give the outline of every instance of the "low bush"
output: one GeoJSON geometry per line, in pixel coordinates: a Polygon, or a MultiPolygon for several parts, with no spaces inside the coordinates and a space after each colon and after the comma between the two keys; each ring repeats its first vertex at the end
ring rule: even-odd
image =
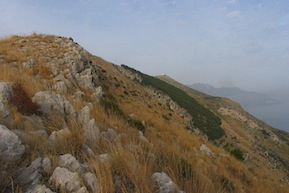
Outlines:
{"type": "Polygon", "coordinates": [[[245,158],[243,151],[242,151],[238,148],[236,148],[230,151],[230,153],[235,157],[238,159],[243,161],[245,158]]]}
{"type": "Polygon", "coordinates": [[[12,105],[16,107],[21,114],[26,115],[40,114],[39,107],[39,105],[33,102],[32,101],[23,87],[20,83],[17,83],[12,86],[12,92],[8,99],[8,102],[12,105]]]}

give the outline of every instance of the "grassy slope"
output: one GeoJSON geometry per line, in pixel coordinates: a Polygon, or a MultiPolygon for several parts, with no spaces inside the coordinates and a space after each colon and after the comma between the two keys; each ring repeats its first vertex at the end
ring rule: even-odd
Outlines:
{"type": "Polygon", "coordinates": [[[200,129],[204,133],[207,135],[209,140],[213,140],[221,138],[224,134],[224,130],[221,127],[221,119],[209,110],[200,104],[193,98],[180,89],[173,86],[161,80],[151,76],[144,74],[124,65],[121,65],[125,68],[131,71],[139,74],[142,78],[142,83],[147,86],[151,86],[165,93],[171,97],[178,105],[187,110],[188,113],[192,115],[193,119],[193,126],[200,129]]]}
{"type": "MultiPolygon", "coordinates": [[[[70,95],[64,96],[72,103],[75,108],[79,110],[89,102],[94,105],[91,114],[91,118],[95,118],[100,129],[104,131],[108,128],[114,128],[120,135],[119,140],[113,141],[100,140],[97,144],[97,148],[92,149],[96,154],[107,153],[111,155],[111,163],[102,163],[86,154],[81,147],[85,141],[82,134],[83,130],[75,120],[67,126],[73,135],[54,147],[47,147],[45,143],[46,138],[28,138],[22,142],[29,146],[30,150],[20,163],[11,166],[1,163],[0,171],[4,170],[8,171],[7,176],[0,176],[0,189],[11,186],[18,187],[17,183],[13,183],[13,171],[21,166],[25,166],[33,160],[40,156],[48,156],[52,161],[52,169],[56,167],[57,159],[60,154],[70,153],[91,165],[87,170],[97,176],[99,185],[99,193],[114,192],[114,175],[119,176],[122,181],[122,192],[140,192],[147,193],[154,191],[149,177],[156,171],[165,172],[187,193],[202,192],[277,192],[286,192],[286,187],[279,187],[280,183],[276,177],[277,173],[263,173],[248,167],[243,163],[239,162],[230,156],[226,157],[219,156],[220,153],[225,153],[222,149],[214,147],[209,143],[205,144],[217,155],[213,157],[204,155],[198,148],[205,142],[183,128],[181,117],[173,113],[170,121],[163,119],[162,115],[170,113],[170,111],[159,105],[157,100],[153,100],[145,91],[142,86],[131,81],[120,73],[118,67],[97,57],[91,56],[91,60],[96,63],[100,69],[100,84],[106,92],[112,93],[121,109],[127,115],[132,115],[137,119],[146,121],[146,130],[145,135],[151,144],[145,144],[138,139],[138,131],[118,115],[114,113],[107,113],[104,106],[85,99],[90,97],[90,93],[86,93],[83,100],[75,101],[70,99],[70,95]],[[5,183],[1,179],[8,179],[5,183]]],[[[41,62],[36,64],[37,71],[29,70],[19,65],[10,65],[15,61],[26,61],[26,57],[30,56],[35,59],[40,55],[50,57],[47,53],[39,53],[41,49],[38,42],[48,43],[44,46],[50,46],[50,42],[53,42],[54,36],[31,36],[27,37],[13,37],[0,41],[0,53],[6,62],[0,62],[0,81],[21,82],[31,98],[39,90],[48,90],[52,88],[41,77],[49,77],[46,69],[41,62]],[[24,57],[17,49],[22,46],[26,46],[36,51],[26,52],[24,57]],[[15,71],[22,71],[21,76],[16,75],[15,71]],[[40,77],[34,75],[40,71],[40,77]],[[26,42],[20,41],[24,39],[26,42]]],[[[45,120],[45,126],[49,133],[62,128],[62,117],[52,116],[49,120],[45,120]]],[[[38,130],[37,126],[29,125],[25,127],[22,122],[26,118],[14,109],[13,120],[15,128],[38,130]]],[[[56,51],[57,56],[62,55],[64,51],[56,51]]],[[[57,43],[52,51],[59,48],[57,43]]],[[[51,175],[52,171],[46,175],[51,175]]]]}

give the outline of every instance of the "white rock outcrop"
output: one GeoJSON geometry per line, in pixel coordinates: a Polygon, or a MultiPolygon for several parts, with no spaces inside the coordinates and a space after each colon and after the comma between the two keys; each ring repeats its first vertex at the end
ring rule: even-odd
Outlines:
{"type": "Polygon", "coordinates": [[[209,147],[206,146],[208,145],[202,144],[200,147],[200,151],[202,151],[205,155],[209,156],[213,155],[211,156],[215,156],[215,153],[213,152],[212,151],[209,147]]]}
{"type": "Polygon", "coordinates": [[[65,117],[66,118],[76,118],[77,113],[76,112],[74,108],[68,100],[63,96],[54,92],[50,91],[41,91],[37,93],[36,93],[34,97],[32,99],[33,102],[37,103],[40,107],[42,112],[49,115],[57,113],[61,116],[65,117]]]}
{"type": "Polygon", "coordinates": [[[157,172],[152,175],[151,179],[154,186],[155,193],[182,193],[182,192],[179,188],[166,173],[162,172],[162,173],[157,172]]]}
{"type": "Polygon", "coordinates": [[[54,171],[52,175],[49,180],[50,183],[54,185],[56,189],[60,188],[59,189],[65,192],[77,192],[81,190],[82,186],[82,181],[77,172],[72,172],[65,168],[61,167],[57,167],[54,171]]]}
{"type": "Polygon", "coordinates": [[[14,161],[20,159],[23,154],[24,154],[25,150],[25,148],[21,141],[19,137],[10,130],[3,125],[0,125],[0,160],[4,160],[9,161],[9,160],[14,161]]]}

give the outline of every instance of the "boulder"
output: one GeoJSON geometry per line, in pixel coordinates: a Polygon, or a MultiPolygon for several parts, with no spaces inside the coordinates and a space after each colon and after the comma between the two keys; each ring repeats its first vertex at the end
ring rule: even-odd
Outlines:
{"type": "Polygon", "coordinates": [[[100,136],[100,131],[95,121],[95,119],[91,119],[85,127],[84,134],[84,138],[85,136],[86,143],[89,147],[94,149],[95,147],[96,149],[100,136]]]}
{"type": "Polygon", "coordinates": [[[59,156],[58,161],[58,165],[61,167],[63,167],[73,172],[77,172],[81,173],[82,171],[81,165],[80,164],[76,158],[70,154],[67,154],[59,156]]]}
{"type": "Polygon", "coordinates": [[[70,130],[66,127],[67,128],[56,131],[53,131],[49,137],[49,140],[50,142],[55,144],[55,143],[59,142],[68,136],[70,136],[72,134],[70,130]]]}
{"type": "Polygon", "coordinates": [[[25,147],[23,146],[21,141],[18,136],[11,131],[9,129],[2,125],[0,125],[0,160],[13,161],[20,159],[22,155],[23,155],[25,151],[25,147]]]}
{"type": "Polygon", "coordinates": [[[89,172],[88,172],[84,174],[83,176],[84,184],[85,182],[87,189],[88,187],[89,192],[98,192],[99,187],[98,182],[98,181],[95,175],[89,172]]]}
{"type": "Polygon", "coordinates": [[[28,191],[25,192],[27,193],[56,193],[54,192],[53,192],[48,188],[44,185],[38,185],[36,186],[32,189],[28,191]]]}
{"type": "Polygon", "coordinates": [[[154,186],[154,189],[156,193],[180,193],[182,192],[179,188],[166,173],[162,172],[162,173],[157,172],[152,175],[151,179],[154,186]]]}
{"type": "Polygon", "coordinates": [[[55,113],[66,118],[76,118],[77,113],[71,103],[63,96],[54,92],[50,91],[39,91],[41,92],[36,93],[34,97],[32,99],[33,102],[37,103],[40,107],[42,112],[50,115],[55,113]]]}
{"type": "Polygon", "coordinates": [[[53,184],[57,190],[58,188],[64,192],[75,192],[79,191],[82,187],[81,186],[82,182],[77,172],[72,172],[65,168],[61,167],[57,167],[54,171],[51,177],[50,176],[49,182],[53,184]]]}
{"type": "Polygon", "coordinates": [[[7,118],[8,118],[8,117],[10,113],[7,106],[9,94],[10,94],[9,89],[9,83],[1,82],[0,80],[0,116],[1,120],[3,120],[7,118]]]}
{"type": "Polygon", "coordinates": [[[79,86],[80,87],[86,89],[93,89],[94,87],[92,72],[90,68],[88,68],[86,69],[80,73],[77,73],[75,76],[76,79],[79,86]]]}
{"type": "Polygon", "coordinates": [[[90,119],[90,108],[87,106],[86,106],[82,108],[78,116],[78,120],[80,124],[81,123],[83,125],[89,124],[88,123],[90,119]]]}
{"type": "Polygon", "coordinates": [[[40,157],[35,160],[27,167],[23,167],[17,170],[16,175],[16,182],[20,184],[25,190],[25,192],[43,192],[43,190],[48,191],[46,192],[50,192],[52,191],[39,183],[41,183],[41,179],[43,176],[42,174],[46,172],[47,173],[51,168],[51,162],[49,158],[47,157],[43,159],[43,158],[40,157]]]}

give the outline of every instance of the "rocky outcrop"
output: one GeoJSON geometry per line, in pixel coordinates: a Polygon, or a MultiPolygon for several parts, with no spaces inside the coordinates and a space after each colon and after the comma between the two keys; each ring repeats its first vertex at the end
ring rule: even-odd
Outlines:
{"type": "Polygon", "coordinates": [[[40,106],[41,110],[41,112],[46,114],[49,115],[57,114],[67,119],[75,119],[77,114],[74,108],[69,101],[67,101],[65,97],[61,95],[51,91],[41,91],[37,93],[36,93],[34,97],[33,96],[32,101],[36,103],[40,106]]]}
{"type": "Polygon", "coordinates": [[[154,186],[154,192],[157,193],[184,193],[179,188],[166,173],[162,172],[162,173],[157,172],[152,175],[151,179],[154,186]]]}
{"type": "MultiPolygon", "coordinates": [[[[59,189],[65,192],[78,192],[82,191],[82,185],[81,180],[78,173],[76,172],[69,171],[68,169],[61,167],[57,167],[54,171],[52,175],[49,180],[49,182],[53,184],[56,189],[59,189]]],[[[84,192],[87,192],[87,190],[84,190],[84,192]]]]}
{"type": "Polygon", "coordinates": [[[44,158],[38,158],[31,163],[29,167],[23,167],[17,170],[16,181],[23,187],[25,187],[25,192],[30,193],[35,192],[39,192],[43,191],[52,192],[51,190],[44,185],[41,184],[41,180],[43,177],[43,175],[45,175],[50,171],[51,167],[51,163],[50,159],[48,157],[44,158]]]}
{"type": "Polygon", "coordinates": [[[9,118],[9,115],[10,113],[8,109],[8,99],[10,92],[9,88],[9,84],[11,84],[12,83],[0,82],[0,118],[3,122],[4,121],[9,118]]]}
{"type": "Polygon", "coordinates": [[[215,156],[215,153],[208,147],[206,146],[208,145],[202,144],[200,147],[200,151],[204,153],[205,155],[210,156],[215,156]]]}
{"type": "Polygon", "coordinates": [[[24,153],[25,152],[25,148],[18,136],[11,131],[9,129],[2,125],[0,125],[0,161],[14,161],[20,159],[21,157],[24,153]]]}
{"type": "Polygon", "coordinates": [[[85,164],[81,164],[75,157],[70,154],[67,154],[59,156],[58,161],[58,167],[54,170],[52,175],[49,180],[49,182],[53,184],[53,188],[59,188],[63,191],[68,192],[88,192],[93,193],[97,192],[99,188],[98,181],[98,180],[95,175],[90,172],[86,172],[85,164]]]}

